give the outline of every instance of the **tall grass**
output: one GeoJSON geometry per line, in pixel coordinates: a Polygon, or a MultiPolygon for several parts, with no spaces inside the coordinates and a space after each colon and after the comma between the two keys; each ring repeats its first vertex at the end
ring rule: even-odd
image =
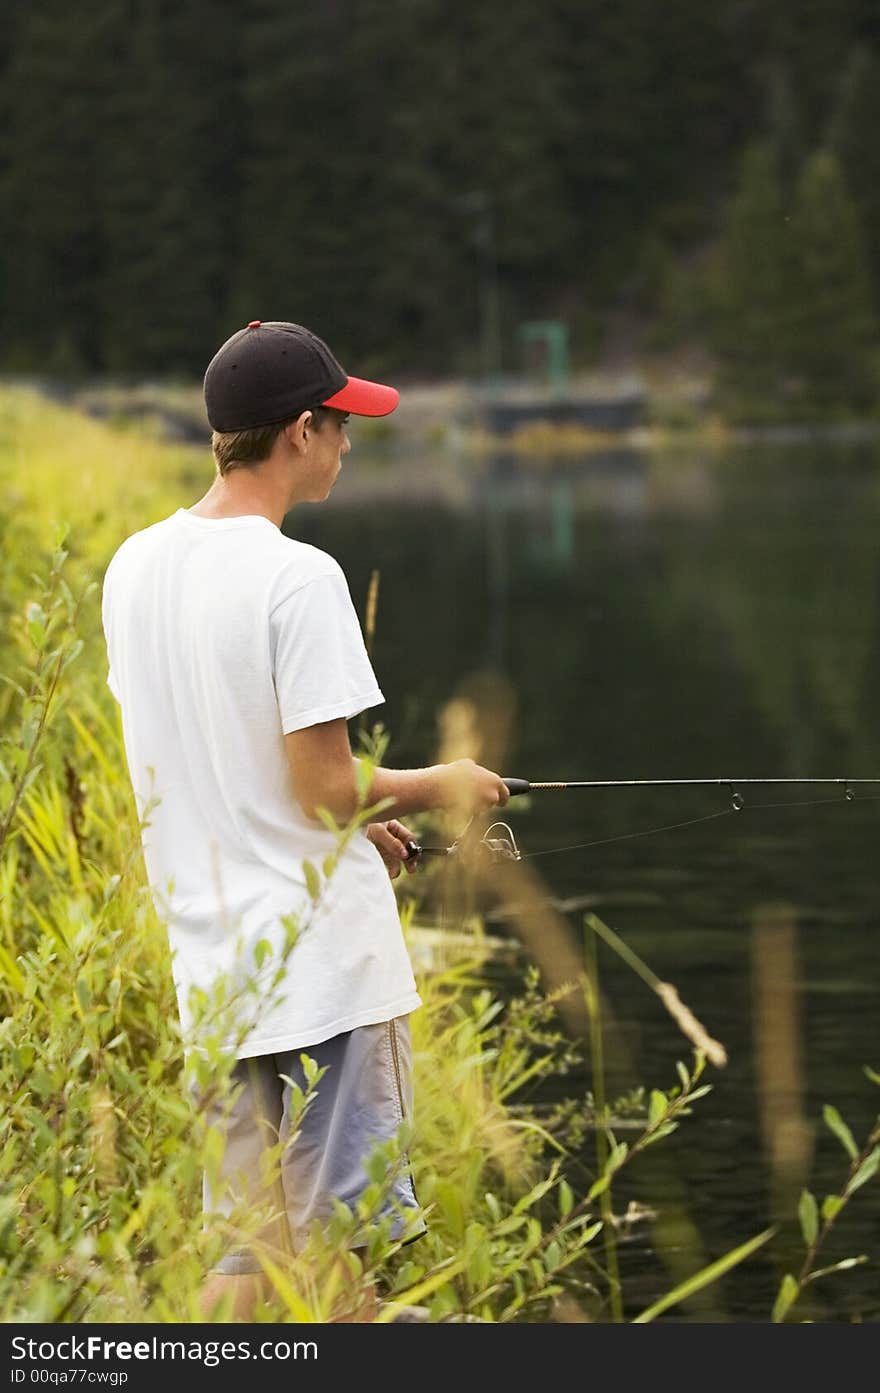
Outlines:
{"type": "MultiPolygon", "coordinates": [[[[119,711],[108,689],[99,602],[103,568],[122,537],[179,507],[208,458],[97,425],[19,391],[0,392],[0,480],[3,484],[0,725],[0,1315],[3,1321],[201,1321],[198,1297],[206,1273],[227,1244],[255,1238],[263,1216],[239,1208],[224,1218],[202,1216],[202,1170],[217,1171],[223,1140],[191,1093],[194,1069],[183,1053],[165,929],[157,919],[145,880],[138,818],[127,774],[119,711]]],[[[417,1112],[411,1130],[370,1162],[371,1187],[356,1214],[340,1206],[328,1228],[293,1262],[262,1254],[275,1296],[257,1311],[257,1320],[326,1321],[343,1317],[353,1286],[339,1282],[340,1252],[357,1286],[376,1280],[390,1304],[421,1301],[435,1321],[653,1320],[771,1239],[765,1229],[641,1313],[632,1311],[616,1265],[614,1182],[624,1165],[675,1130],[704,1090],[705,1053],[698,1042],[666,1091],[654,1087],[644,1105],[640,1131],[626,1147],[616,1139],[601,1076],[601,1018],[595,956],[573,980],[548,985],[530,968],[512,999],[495,994],[481,977],[482,930],[469,920],[473,949],[455,964],[421,974],[422,1009],[412,1017],[417,1112]],[[407,1145],[429,1232],[409,1246],[378,1223],[360,1260],[349,1253],[349,1240],[381,1204],[389,1169],[400,1163],[407,1145]],[[572,1072],[591,1040],[594,1092],[577,1094],[548,1118],[529,1103],[542,1081],[572,1072]],[[568,1162],[589,1128],[597,1133],[596,1169],[588,1190],[576,1195],[567,1177],[568,1162]],[[574,996],[587,1003],[590,1031],[573,1039],[559,1016],[574,996]]],[[[802,1200],[805,1265],[785,1279],[773,1318],[794,1318],[833,1220],[855,1191],[874,1177],[880,1153],[875,1131],[860,1149],[833,1110],[829,1122],[851,1156],[850,1169],[838,1197],[802,1200]]],[[[218,1047],[205,1076],[215,1100],[227,1097],[232,1059],[218,1047]]],[[[408,938],[418,934],[418,905],[408,900],[402,913],[408,938]]]]}

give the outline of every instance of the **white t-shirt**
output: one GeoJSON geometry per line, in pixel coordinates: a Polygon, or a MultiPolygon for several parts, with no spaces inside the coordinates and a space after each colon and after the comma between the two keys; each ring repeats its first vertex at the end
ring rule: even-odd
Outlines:
{"type": "Polygon", "coordinates": [[[270,519],[256,515],[210,520],[182,508],[167,518],[128,537],[114,554],[104,576],[102,613],[111,690],[120,704],[127,762],[140,818],[146,874],[157,913],[167,926],[181,1023],[188,1048],[217,1030],[216,1001],[232,997],[221,1039],[242,1057],[308,1046],[354,1028],[406,1014],[421,1004],[400,924],[394,891],[379,852],[359,829],[326,879],[321,868],[338,843],[332,831],[305,816],[293,795],[283,735],[334,718],[349,718],[384,701],[372,669],[343,571],[329,554],[285,536],[270,519]],[[306,885],[305,859],[322,875],[317,903],[306,885]],[[286,916],[293,916],[299,933],[291,951],[286,916]],[[288,948],[283,981],[274,983],[288,948]]]}

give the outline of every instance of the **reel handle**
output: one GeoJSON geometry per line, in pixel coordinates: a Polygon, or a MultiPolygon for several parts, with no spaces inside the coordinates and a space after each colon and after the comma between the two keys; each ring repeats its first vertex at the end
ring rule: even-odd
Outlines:
{"type": "Polygon", "coordinates": [[[529,781],[519,778],[502,778],[511,796],[516,796],[529,792],[531,787],[529,781]]]}

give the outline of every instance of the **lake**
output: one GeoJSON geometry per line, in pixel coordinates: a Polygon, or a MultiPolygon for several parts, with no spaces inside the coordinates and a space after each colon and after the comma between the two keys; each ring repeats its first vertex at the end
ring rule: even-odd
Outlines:
{"type": "MultiPolygon", "coordinates": [[[[328,504],[289,515],[284,530],[333,553],[344,567],[363,623],[371,572],[378,570],[378,601],[371,653],[387,703],[368,715],[391,734],[385,764],[407,768],[466,748],[473,728],[483,741],[478,758],[505,773],[534,781],[725,778],[880,778],[880,736],[875,699],[880,668],[880,451],[876,445],[769,446],[643,454],[627,449],[548,462],[508,455],[412,459],[403,450],[359,463],[356,427],[353,450],[328,504]]],[[[880,783],[847,801],[840,787],[741,786],[744,808],[733,811],[730,788],[652,787],[546,792],[510,802],[503,814],[526,860],[479,899],[491,932],[514,937],[551,977],[582,951],[585,908],[611,926],[659,978],[670,982],[729,1055],[725,1069],[706,1067],[713,1088],[674,1134],[636,1158],[621,1178],[616,1210],[633,1200],[652,1211],[620,1230],[625,1316],[629,1319],[682,1278],[774,1223],[780,1227],[773,1244],[665,1318],[686,1321],[767,1321],[782,1273],[803,1259],[796,1209],[804,1186],[822,1196],[841,1187],[850,1161],[821,1118],[824,1104],[836,1106],[861,1147],[879,1110],[880,1094],[862,1069],[880,1070],[877,840],[880,823],[880,783]],[[527,930],[515,912],[522,867],[552,907],[547,935],[527,930]]],[[[602,942],[597,957],[605,1007],[609,1098],[641,1085],[670,1089],[692,1049],[649,987],[602,942]]],[[[817,1281],[797,1317],[825,1321],[880,1319],[880,1186],[876,1179],[853,1197],[822,1253],[821,1266],[864,1253],[870,1262],[817,1281]]],[[[449,869],[423,879],[425,921],[449,909],[449,869]]],[[[541,1100],[592,1087],[587,1073],[545,1086],[541,1100]]],[[[589,1185],[594,1142],[569,1172],[576,1192],[589,1185]]],[[[500,989],[511,980],[499,963],[500,989]]]]}

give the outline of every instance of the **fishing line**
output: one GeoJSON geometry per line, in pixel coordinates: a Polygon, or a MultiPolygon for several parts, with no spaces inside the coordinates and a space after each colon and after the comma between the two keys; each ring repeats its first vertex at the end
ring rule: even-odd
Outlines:
{"type": "Polygon", "coordinates": [[[614,842],[653,835],[694,825],[723,817],[731,816],[737,810],[731,808],[678,823],[622,834],[585,843],[553,848],[541,851],[523,854],[520,859],[532,859],[536,857],[604,845],[614,842]]]}
{"type": "MultiPolygon", "coordinates": [[[[753,811],[765,808],[798,807],[807,807],[822,804],[839,804],[839,798],[824,798],[816,800],[794,800],[781,802],[765,803],[749,805],[749,810],[753,811]]],[[[880,795],[868,795],[859,797],[858,802],[877,801],[880,795]]]]}
{"type": "MultiPolygon", "coordinates": [[[[595,847],[620,841],[654,835],[673,830],[678,830],[722,817],[729,816],[743,810],[731,807],[720,811],[685,821],[613,836],[570,846],[557,847],[535,852],[521,854],[519,859],[524,860],[542,856],[595,847]]],[[[766,809],[792,807],[811,807],[827,804],[839,804],[840,800],[836,798],[823,798],[815,800],[791,800],[779,802],[753,804],[748,807],[751,812],[766,809]]],[[[878,801],[880,795],[868,795],[859,799],[859,802],[878,801]]]]}

